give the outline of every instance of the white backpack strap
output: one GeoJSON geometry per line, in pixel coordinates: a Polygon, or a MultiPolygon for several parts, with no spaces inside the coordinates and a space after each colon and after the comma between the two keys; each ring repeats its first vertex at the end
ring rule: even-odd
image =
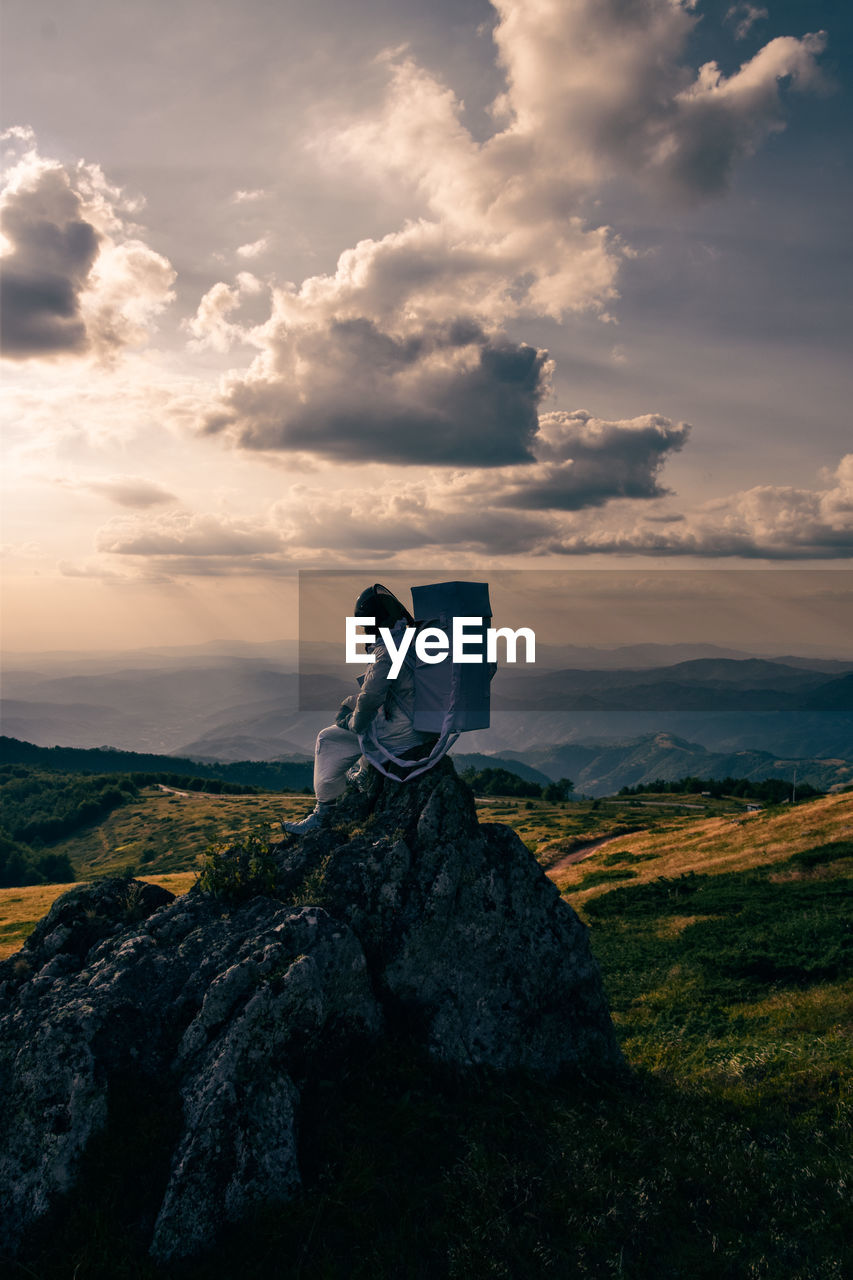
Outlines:
{"type": "Polygon", "coordinates": [[[461,735],[452,729],[456,711],[457,697],[460,685],[458,665],[452,667],[451,692],[439,737],[427,757],[413,760],[397,756],[383,745],[376,736],[375,721],[371,721],[365,734],[359,736],[359,742],[364,756],[379,772],[395,781],[408,781],[426,772],[437,764],[461,735]],[[403,771],[402,777],[390,771],[388,763],[403,771]]]}

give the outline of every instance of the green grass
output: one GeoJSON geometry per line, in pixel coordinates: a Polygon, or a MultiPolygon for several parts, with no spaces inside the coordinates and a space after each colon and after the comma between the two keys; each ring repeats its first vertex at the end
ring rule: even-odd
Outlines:
{"type": "Polygon", "coordinates": [[[79,879],[108,875],[135,868],[146,874],[188,870],[196,866],[200,855],[207,845],[234,837],[242,837],[259,828],[268,829],[271,838],[280,836],[279,818],[303,817],[314,805],[313,797],[276,793],[265,793],[254,796],[218,796],[201,793],[175,794],[154,788],[144,791],[140,797],[112,813],[107,819],[51,847],[68,853],[79,879]]]}
{"type": "MultiPolygon", "coordinates": [[[[210,1280],[247,1274],[255,1280],[378,1280],[382,1278],[588,1277],[627,1276],[640,1280],[735,1280],[752,1276],[775,1280],[841,1280],[845,1273],[846,1215],[844,1135],[825,1121],[819,1129],[767,1103],[735,1106],[706,1088],[688,1087],[647,1071],[596,1084],[576,1078],[544,1090],[521,1080],[476,1079],[463,1084],[393,1042],[346,1066],[341,1080],[313,1080],[303,1099],[303,1163],[307,1190],[293,1205],[261,1212],[244,1228],[228,1230],[216,1252],[178,1272],[183,1280],[210,1280]]],[[[154,1280],[165,1273],[144,1259],[139,1215],[150,1212],[166,1172],[153,1160],[149,1131],[169,1132],[169,1108],[150,1090],[130,1090],[138,1105],[130,1110],[119,1097],[110,1128],[86,1159],[84,1182],[72,1205],[56,1216],[31,1263],[39,1278],[154,1280]],[[124,1163],[118,1180],[107,1172],[118,1153],[124,1163]]]]}
{"type": "Polygon", "coordinates": [[[629,869],[604,868],[591,870],[584,873],[580,881],[580,888],[586,888],[605,883],[632,878],[636,876],[636,871],[629,869]]]}
{"type": "Polygon", "coordinates": [[[849,905],[853,888],[853,843],[832,842],[762,868],[712,875],[690,873],[617,888],[585,901],[584,909],[593,926],[593,943],[603,971],[612,1008],[629,1061],[692,1088],[700,1084],[718,1097],[750,1108],[766,1101],[790,1114],[799,1126],[810,1117],[815,1125],[849,1124],[848,1108],[853,1077],[853,941],[849,905]]]}
{"type": "MultiPolygon", "coordinates": [[[[430,1064],[397,1040],[329,1065],[327,1077],[311,1080],[304,1095],[301,1136],[305,1191],[290,1207],[266,1209],[244,1228],[227,1231],[217,1251],[175,1274],[182,1280],[209,1280],[244,1275],[259,1280],[405,1280],[620,1276],[646,1280],[842,1280],[853,1264],[849,1242],[853,996],[849,911],[853,858],[850,797],[751,819],[736,830],[695,816],[690,825],[659,830],[643,848],[633,835],[618,864],[610,846],[572,870],[574,887],[568,891],[588,921],[627,1065],[626,1074],[603,1080],[569,1079],[548,1086],[480,1074],[461,1079],[430,1064]],[[577,887],[597,872],[595,886],[577,887]]],[[[166,1175],[147,1134],[172,1132],[175,1117],[158,1089],[119,1088],[108,1128],[86,1159],[81,1189],[37,1238],[15,1280],[161,1280],[164,1274],[144,1256],[145,1223],[166,1175]]]]}

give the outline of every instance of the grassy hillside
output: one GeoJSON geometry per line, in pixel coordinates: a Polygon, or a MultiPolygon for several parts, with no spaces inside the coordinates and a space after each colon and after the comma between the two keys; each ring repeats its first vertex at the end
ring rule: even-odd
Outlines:
{"type": "MultiPolygon", "coordinates": [[[[845,827],[850,797],[833,797],[789,810],[785,807],[747,815],[745,802],[664,795],[552,804],[540,800],[492,799],[477,802],[480,821],[505,823],[514,827],[561,888],[571,893],[576,907],[602,888],[580,888],[584,875],[605,870],[607,879],[619,883],[702,867],[748,865],[761,859],[765,845],[754,838],[765,832],[775,833],[769,845],[771,857],[811,840],[819,843],[845,827]],[[586,845],[627,831],[586,857],[586,845]],[[635,863],[632,857],[614,869],[614,858],[626,852],[646,860],[635,863]],[[582,857],[583,861],[565,866],[565,857],[582,857]]],[[[194,872],[207,845],[261,829],[274,838],[280,834],[280,819],[303,817],[313,805],[313,798],[274,792],[250,796],[224,796],[179,791],[158,785],[147,788],[99,821],[50,846],[53,851],[69,856],[78,880],[131,871],[146,879],[194,872]]],[[[0,956],[15,950],[63,887],[47,885],[0,891],[0,956]],[[15,902],[15,928],[7,933],[9,902],[15,902]]]]}
{"type": "Polygon", "coordinates": [[[69,855],[80,880],[100,876],[133,867],[144,873],[160,873],[192,869],[206,846],[211,842],[235,837],[257,828],[268,829],[271,836],[282,834],[277,824],[281,816],[303,815],[314,806],[314,798],[267,792],[252,796],[213,796],[156,786],[142,790],[140,797],[109,816],[107,820],[62,842],[61,849],[69,855]]]}
{"type": "MultiPolygon", "coordinates": [[[[67,773],[173,774],[274,790],[300,791],[311,783],[313,768],[311,758],[263,760],[244,759],[225,762],[206,762],[193,758],[120,750],[113,747],[79,748],[58,746],[42,747],[27,741],[0,735],[0,764],[26,766],[67,773]]],[[[161,777],[161,781],[169,782],[169,777],[161,777]]]]}
{"type": "MultiPolygon", "coordinates": [[[[745,814],[743,804],[718,800],[691,810],[669,796],[583,805],[516,801],[481,804],[480,818],[515,824],[588,923],[629,1071],[611,1081],[569,1080],[544,1088],[522,1080],[459,1079],[424,1061],[412,1048],[393,1041],[351,1065],[338,1089],[316,1080],[304,1097],[306,1193],[286,1209],[260,1213],[248,1228],[227,1234],[215,1256],[188,1267],[183,1280],[218,1280],[223,1276],[281,1277],[282,1258],[300,1280],[350,1280],[567,1276],[645,1280],[842,1280],[853,1264],[848,1230],[853,1064],[853,982],[848,902],[853,878],[853,794],[745,814]],[[644,828],[585,848],[631,822],[644,828]]],[[[137,1244],[128,1210],[136,1182],[159,1177],[151,1135],[163,1122],[156,1094],[135,1091],[116,1102],[116,1127],[87,1158],[80,1195],[41,1240],[19,1277],[155,1280],[158,1274],[137,1244]],[[127,1179],[106,1181],[111,1141],[118,1143],[127,1179]]],[[[151,832],[163,862],[194,857],[204,823],[252,826],[311,803],[294,797],[178,797],[162,794],[140,798],[135,828],[107,827],[133,817],[131,805],[111,816],[88,848],[88,875],[140,856],[151,832]]],[[[44,909],[50,889],[7,890],[0,911],[44,909]]]]}
{"type": "MultiPolygon", "coordinates": [[[[142,790],[139,796],[108,815],[105,819],[55,844],[52,849],[69,855],[78,881],[131,871],[145,879],[164,884],[174,892],[184,892],[195,879],[195,871],[205,848],[211,843],[236,838],[258,829],[267,830],[272,838],[280,834],[279,817],[301,817],[313,807],[314,798],[274,793],[246,796],[218,796],[192,792],[179,792],[156,786],[142,790]]],[[[0,890],[0,959],[18,949],[57,896],[71,885],[38,885],[0,890]]]]}
{"type": "Polygon", "coordinates": [[[797,806],[773,806],[754,813],[741,809],[697,819],[654,820],[643,830],[621,836],[607,843],[581,862],[565,865],[552,872],[556,883],[578,908],[615,882],[644,883],[659,877],[675,877],[692,871],[715,874],[784,863],[791,855],[832,841],[853,838],[853,795],[846,793],[817,799],[797,806]],[[594,886],[590,877],[607,871],[608,879],[594,886]]]}

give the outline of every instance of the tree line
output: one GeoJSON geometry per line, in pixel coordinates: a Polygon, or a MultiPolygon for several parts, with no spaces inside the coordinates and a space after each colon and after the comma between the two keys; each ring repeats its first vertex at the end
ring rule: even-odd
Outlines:
{"type": "Polygon", "coordinates": [[[37,852],[23,842],[13,840],[0,827],[0,887],[16,887],[37,884],[70,883],[76,879],[73,867],[67,854],[54,852],[37,852]]]}
{"type": "MultiPolygon", "coordinates": [[[[725,796],[758,800],[770,804],[776,804],[792,798],[794,783],[790,780],[769,777],[761,780],[728,777],[721,779],[700,778],[690,775],[676,780],[657,779],[648,783],[641,783],[634,786],[624,786],[618,791],[618,796],[632,796],[654,793],[681,794],[708,794],[715,799],[725,796]]],[[[795,796],[799,799],[815,798],[825,793],[807,783],[797,783],[795,796]]]]}
{"type": "Polygon", "coordinates": [[[203,762],[181,757],[135,752],[108,747],[93,748],[45,747],[0,735],[0,764],[23,764],[58,770],[67,773],[129,774],[144,773],[153,781],[152,775],[175,773],[183,777],[217,780],[238,785],[257,787],[265,791],[302,791],[312,783],[313,765],[309,760],[216,762],[203,762]]]}
{"type": "Polygon", "coordinates": [[[68,774],[22,766],[0,766],[0,810],[3,827],[11,839],[23,842],[37,849],[66,837],[82,827],[92,823],[139,794],[138,785],[127,775],[98,775],[68,774]]]}
{"type": "Polygon", "coordinates": [[[565,801],[574,788],[573,782],[565,778],[544,785],[522,777],[504,768],[486,768],[478,770],[472,766],[463,770],[460,776],[478,796],[497,796],[521,798],[538,798],[550,803],[557,803],[565,801]]]}

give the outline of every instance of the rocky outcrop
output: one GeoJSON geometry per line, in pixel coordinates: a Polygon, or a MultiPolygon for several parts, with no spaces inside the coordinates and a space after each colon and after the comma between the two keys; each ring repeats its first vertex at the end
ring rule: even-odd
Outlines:
{"type": "Polygon", "coordinates": [[[372,772],[365,792],[351,792],[339,803],[338,832],[306,837],[285,854],[285,872],[297,881],[322,868],[322,903],[336,918],[349,924],[364,948],[378,997],[385,1005],[403,1012],[434,1058],[464,1067],[471,1064],[501,1070],[524,1069],[546,1079],[569,1067],[592,1067],[616,1060],[613,1033],[587,931],[512,828],[478,824],[472,795],[447,759],[434,770],[409,783],[396,784],[372,772]]]}
{"type": "Polygon", "coordinates": [[[461,1068],[522,1069],[546,1079],[570,1067],[595,1072],[618,1063],[618,1052],[586,930],[510,828],[478,825],[471,795],[447,761],[418,780],[401,785],[372,774],[364,791],[351,790],[338,805],[333,827],[272,849],[262,894],[234,902],[196,889],[180,898],[136,881],[108,881],[75,889],[58,900],[19,954],[0,965],[0,1248],[13,1252],[24,1234],[75,1182],[82,1153],[109,1118],[111,1080],[136,1074],[179,1099],[182,1119],[151,1240],[151,1253],[164,1261],[210,1246],[222,1221],[238,1221],[258,1203],[290,1198],[300,1186],[297,1140],[300,1092],[304,1082],[396,1023],[438,1060],[461,1068]]]}

